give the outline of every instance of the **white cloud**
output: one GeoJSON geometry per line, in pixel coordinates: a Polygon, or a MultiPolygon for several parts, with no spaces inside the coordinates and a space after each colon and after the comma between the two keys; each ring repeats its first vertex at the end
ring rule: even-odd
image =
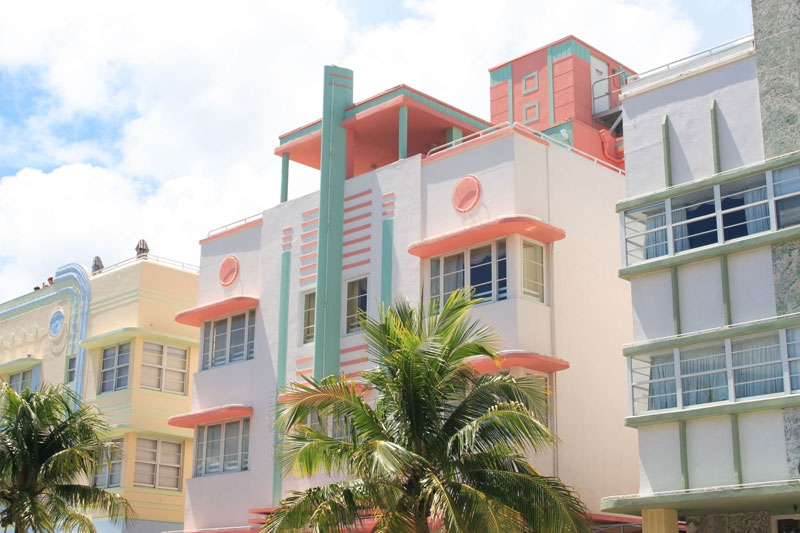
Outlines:
{"type": "MultiPolygon", "coordinates": [[[[239,1],[225,3],[188,1],[92,2],[5,2],[0,7],[0,70],[40,69],[48,104],[17,127],[0,124],[0,158],[13,156],[24,164],[54,169],[51,173],[27,169],[0,181],[0,301],[22,293],[54,272],[56,266],[70,262],[88,263],[99,254],[107,264],[131,256],[137,239],[145,237],[154,253],[196,263],[199,251],[197,241],[211,228],[254,213],[277,203],[281,162],[273,154],[278,135],[320,116],[322,65],[333,63],[354,69],[356,100],[403,82],[488,119],[488,68],[571,33],[636,69],[651,67],[689,53],[700,39],[698,29],[669,0],[545,1],[517,0],[408,0],[405,5],[409,18],[360,28],[348,14],[348,5],[322,0],[313,2],[239,1]],[[117,144],[60,138],[54,126],[86,115],[113,122],[125,118],[117,144]]],[[[316,173],[292,166],[290,193],[294,196],[316,189],[316,173]]]]}

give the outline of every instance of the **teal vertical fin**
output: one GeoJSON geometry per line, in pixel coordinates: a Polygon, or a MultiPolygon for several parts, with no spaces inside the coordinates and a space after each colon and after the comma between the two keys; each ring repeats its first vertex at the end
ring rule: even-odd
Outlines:
{"type": "Polygon", "coordinates": [[[407,158],[408,132],[408,110],[407,106],[400,106],[398,109],[398,159],[403,159],[407,158]]]}
{"type": "Polygon", "coordinates": [[[342,290],[342,277],[343,210],[346,168],[347,133],[341,124],[345,114],[345,108],[353,103],[353,74],[351,70],[333,66],[325,66],[321,146],[318,262],[316,295],[317,301],[315,324],[315,342],[313,376],[317,379],[339,373],[342,290]]]}
{"type": "Polygon", "coordinates": [[[672,186],[671,150],[670,143],[670,136],[669,132],[670,128],[670,123],[668,115],[664,115],[662,122],[662,141],[664,165],[665,181],[665,185],[667,188],[672,186]]]}
{"type": "Polygon", "coordinates": [[[463,137],[463,131],[459,128],[452,126],[446,128],[446,141],[448,142],[457,141],[463,137]]]}
{"type": "MultiPolygon", "coordinates": [[[[275,418],[277,422],[278,410],[278,396],[286,384],[287,353],[288,341],[288,324],[289,302],[291,257],[291,252],[287,250],[281,254],[281,267],[278,335],[277,363],[276,374],[275,418]]],[[[273,506],[278,504],[282,494],[282,471],[277,451],[277,447],[280,442],[280,435],[276,424],[274,435],[273,480],[273,506]]]]}
{"type": "Polygon", "coordinates": [[[382,224],[381,274],[381,302],[387,306],[392,304],[392,280],[393,258],[393,219],[385,219],[382,224]]]}
{"type": "Polygon", "coordinates": [[[547,51],[547,58],[548,80],[549,102],[549,106],[550,124],[551,126],[555,124],[554,99],[554,90],[553,67],[553,63],[552,48],[548,46],[547,51]]]}
{"type": "Polygon", "coordinates": [[[283,153],[282,156],[281,189],[280,202],[286,202],[288,198],[288,187],[289,167],[290,153],[283,153]]]}

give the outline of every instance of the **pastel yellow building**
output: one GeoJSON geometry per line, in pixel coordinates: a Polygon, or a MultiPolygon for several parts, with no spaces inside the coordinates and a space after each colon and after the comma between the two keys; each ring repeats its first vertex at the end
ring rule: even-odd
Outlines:
{"type": "Polygon", "coordinates": [[[167,425],[170,416],[190,410],[190,393],[198,359],[198,331],[193,327],[174,322],[175,312],[196,305],[198,276],[196,267],[147,254],[145,243],[134,258],[105,268],[97,258],[91,271],[75,263],[62,267],[42,286],[16,299],[0,304],[0,378],[16,389],[37,388],[43,383],[66,383],[88,403],[97,406],[110,421],[112,428],[110,438],[120,445],[121,455],[111,458],[111,465],[97,472],[92,482],[124,495],[133,505],[138,520],[128,526],[116,525],[100,515],[94,519],[100,533],[123,532],[149,533],[182,528],[184,513],[185,480],[191,472],[192,431],[167,425]]]}

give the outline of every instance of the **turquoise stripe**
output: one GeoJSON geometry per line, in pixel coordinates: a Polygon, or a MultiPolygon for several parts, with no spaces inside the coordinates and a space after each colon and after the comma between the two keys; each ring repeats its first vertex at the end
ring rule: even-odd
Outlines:
{"type": "Polygon", "coordinates": [[[289,167],[290,153],[283,153],[282,156],[281,188],[281,195],[280,202],[286,202],[288,198],[288,187],[289,167]]]}
{"type": "Polygon", "coordinates": [[[549,117],[551,125],[555,124],[554,109],[554,91],[553,68],[553,51],[552,47],[547,47],[547,58],[548,80],[549,102],[549,117]]]}
{"type": "MultiPolygon", "coordinates": [[[[290,280],[291,252],[287,250],[281,254],[281,267],[279,313],[277,362],[276,375],[276,393],[275,397],[276,407],[275,417],[277,421],[279,412],[277,398],[281,391],[286,385],[287,350],[288,344],[288,323],[290,280]]],[[[280,434],[276,427],[274,434],[273,479],[273,506],[278,504],[282,494],[282,472],[277,451],[277,447],[280,441],[280,434]]]]}
{"type": "Polygon", "coordinates": [[[408,128],[408,110],[407,106],[400,106],[398,110],[398,159],[403,159],[407,158],[408,128]]]}
{"type": "Polygon", "coordinates": [[[280,139],[280,145],[283,145],[291,141],[309,134],[319,131],[322,127],[322,122],[320,121],[305,127],[287,136],[280,139]]]}
{"type": "Polygon", "coordinates": [[[383,221],[382,228],[381,272],[381,301],[386,305],[390,305],[392,301],[393,240],[393,219],[387,219],[383,221]]]}

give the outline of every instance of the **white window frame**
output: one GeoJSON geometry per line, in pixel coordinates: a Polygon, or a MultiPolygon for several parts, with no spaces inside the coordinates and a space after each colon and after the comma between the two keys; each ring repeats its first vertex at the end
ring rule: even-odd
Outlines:
{"type": "Polygon", "coordinates": [[[228,420],[197,426],[195,433],[194,460],[193,473],[194,477],[204,477],[245,471],[249,470],[249,440],[252,430],[250,417],[228,420]],[[227,426],[239,422],[237,468],[225,470],[225,450],[226,430],[227,426]],[[207,472],[207,429],[213,427],[220,427],[219,453],[217,457],[219,461],[219,470],[214,472],[207,472]],[[245,432],[245,422],[248,426],[245,432]]]}
{"type": "Polygon", "coordinates": [[[214,368],[253,359],[254,353],[256,309],[252,308],[208,321],[203,324],[200,363],[200,371],[210,370],[214,368]],[[231,329],[233,317],[245,316],[244,337],[244,358],[231,361],[231,329]],[[216,325],[226,320],[225,345],[225,361],[214,365],[214,356],[216,349],[217,337],[215,333],[216,325]]]}
{"type": "Polygon", "coordinates": [[[547,288],[548,279],[547,272],[547,247],[542,243],[528,239],[522,239],[520,250],[520,279],[521,283],[520,292],[522,296],[544,304],[547,300],[548,293],[547,288]],[[524,247],[526,244],[540,247],[542,251],[542,281],[541,298],[538,298],[534,295],[526,292],[524,286],[524,264],[525,260],[524,255],[524,247]]]}
{"type": "Polygon", "coordinates": [[[72,384],[76,382],[77,374],[77,357],[78,356],[74,355],[67,358],[66,373],[65,382],[68,384],[72,384]]]}
{"type": "Polygon", "coordinates": [[[316,290],[301,292],[300,299],[300,339],[300,344],[303,345],[314,343],[316,331],[316,290]],[[310,295],[314,295],[314,303],[311,314],[308,314],[307,299],[310,295]],[[310,325],[305,321],[310,315],[310,325]]]}
{"type": "Polygon", "coordinates": [[[472,288],[470,260],[472,251],[489,246],[491,247],[491,295],[483,298],[482,304],[500,301],[508,299],[510,291],[509,282],[509,253],[510,247],[508,237],[502,237],[484,242],[462,249],[453,251],[434,257],[429,258],[427,262],[428,296],[429,303],[435,298],[444,299],[444,260],[461,254],[464,266],[464,282],[463,289],[468,290],[472,288]],[[501,280],[498,276],[499,271],[498,264],[498,245],[501,241],[505,243],[505,252],[506,276],[501,280]],[[434,285],[433,266],[434,261],[439,261],[438,294],[434,294],[433,283],[434,285]],[[500,283],[504,279],[506,283],[504,296],[500,299],[500,283]]]}
{"type": "Polygon", "coordinates": [[[123,438],[119,438],[109,441],[118,447],[110,459],[106,451],[100,459],[99,470],[95,472],[92,482],[94,486],[101,488],[116,488],[121,487],[123,462],[123,438]],[[114,471],[115,464],[119,470],[119,480],[115,483],[111,484],[111,475],[114,471]]]}
{"type": "Polygon", "coordinates": [[[189,356],[190,352],[188,347],[172,346],[145,340],[143,344],[142,355],[142,368],[140,371],[140,387],[145,389],[160,391],[172,394],[185,395],[187,390],[188,374],[189,356]],[[174,372],[182,374],[183,380],[183,390],[177,391],[167,390],[165,387],[167,372],[174,372]],[[144,385],[144,367],[158,369],[159,373],[159,381],[160,385],[157,387],[144,385]],[[169,366],[169,349],[184,351],[184,368],[174,368],[169,366]],[[146,345],[161,346],[161,365],[156,365],[145,361],[147,353],[155,355],[156,352],[147,350],[146,345]]]}
{"type": "Polygon", "coordinates": [[[30,385],[32,377],[32,369],[29,369],[18,372],[9,375],[8,379],[8,383],[11,389],[18,393],[18,394],[22,392],[27,388],[30,388],[30,385]],[[18,383],[14,384],[17,379],[18,383]]]}
{"type": "Polygon", "coordinates": [[[137,435],[136,440],[135,468],[140,464],[151,466],[153,467],[153,484],[137,482],[135,478],[136,473],[134,472],[133,486],[155,488],[174,491],[178,492],[182,491],[183,481],[183,471],[184,449],[183,442],[171,441],[166,441],[158,439],[143,437],[137,435]],[[164,443],[178,445],[180,448],[178,464],[169,464],[163,462],[162,453],[162,447],[164,443]],[[160,471],[161,467],[178,468],[178,485],[177,487],[160,484],[160,471]],[[150,441],[156,443],[156,457],[154,461],[140,459],[138,454],[140,441],[150,441]]]}
{"type": "MultiPolygon", "coordinates": [[[[343,322],[343,335],[349,335],[360,334],[363,330],[360,325],[360,322],[352,328],[350,328],[349,319],[351,315],[348,314],[348,304],[350,300],[348,297],[348,289],[350,284],[358,282],[362,280],[366,280],[367,287],[366,294],[366,304],[364,310],[365,315],[368,311],[369,307],[370,281],[370,276],[366,274],[362,274],[351,278],[344,281],[344,299],[343,297],[344,308],[343,315],[345,319],[343,322]]],[[[353,299],[359,299],[358,295],[353,299]]]]}
{"type": "Polygon", "coordinates": [[[101,353],[98,392],[100,394],[108,393],[116,391],[128,389],[130,382],[130,372],[134,355],[133,350],[133,341],[130,340],[125,342],[103,348],[101,353]],[[111,349],[115,349],[114,361],[112,366],[108,368],[103,368],[103,363],[106,351],[111,349]],[[105,381],[102,376],[106,372],[113,372],[113,387],[108,390],[103,390],[103,385],[105,381]],[[124,364],[119,364],[120,354],[120,347],[128,345],[128,361],[124,364]],[[119,386],[118,382],[120,378],[120,372],[122,368],[126,369],[125,380],[124,386],[119,386]]]}
{"type": "MultiPolygon", "coordinates": [[[[717,218],[717,241],[715,245],[767,232],[780,230],[778,218],[778,201],[800,196],[800,190],[779,195],[775,195],[774,170],[759,172],[720,184],[707,187],[693,192],[697,192],[707,189],[712,189],[715,201],[715,209],[714,213],[686,221],[672,222],[672,201],[688,193],[681,194],[650,204],[629,209],[621,212],[621,232],[623,264],[628,266],[658,259],[690,251],[697,248],[688,248],[679,252],[674,251],[674,228],[689,222],[694,222],[713,217],[717,218]],[[724,239],[724,215],[740,210],[766,204],[768,206],[769,222],[767,229],[758,233],[731,239],[724,239]],[[722,199],[721,188],[730,184],[756,177],[765,173],[766,200],[760,200],[752,203],[723,210],[721,206],[722,199]],[[648,259],[632,260],[628,240],[644,234],[663,230],[667,231],[669,245],[667,254],[648,259]],[[629,213],[658,204],[663,204],[667,216],[666,225],[639,233],[627,233],[626,217],[629,213]]],[[[800,165],[794,164],[775,169],[775,171],[800,165]]],[[[794,180],[800,180],[800,178],[794,178],[783,183],[794,180]]]]}

